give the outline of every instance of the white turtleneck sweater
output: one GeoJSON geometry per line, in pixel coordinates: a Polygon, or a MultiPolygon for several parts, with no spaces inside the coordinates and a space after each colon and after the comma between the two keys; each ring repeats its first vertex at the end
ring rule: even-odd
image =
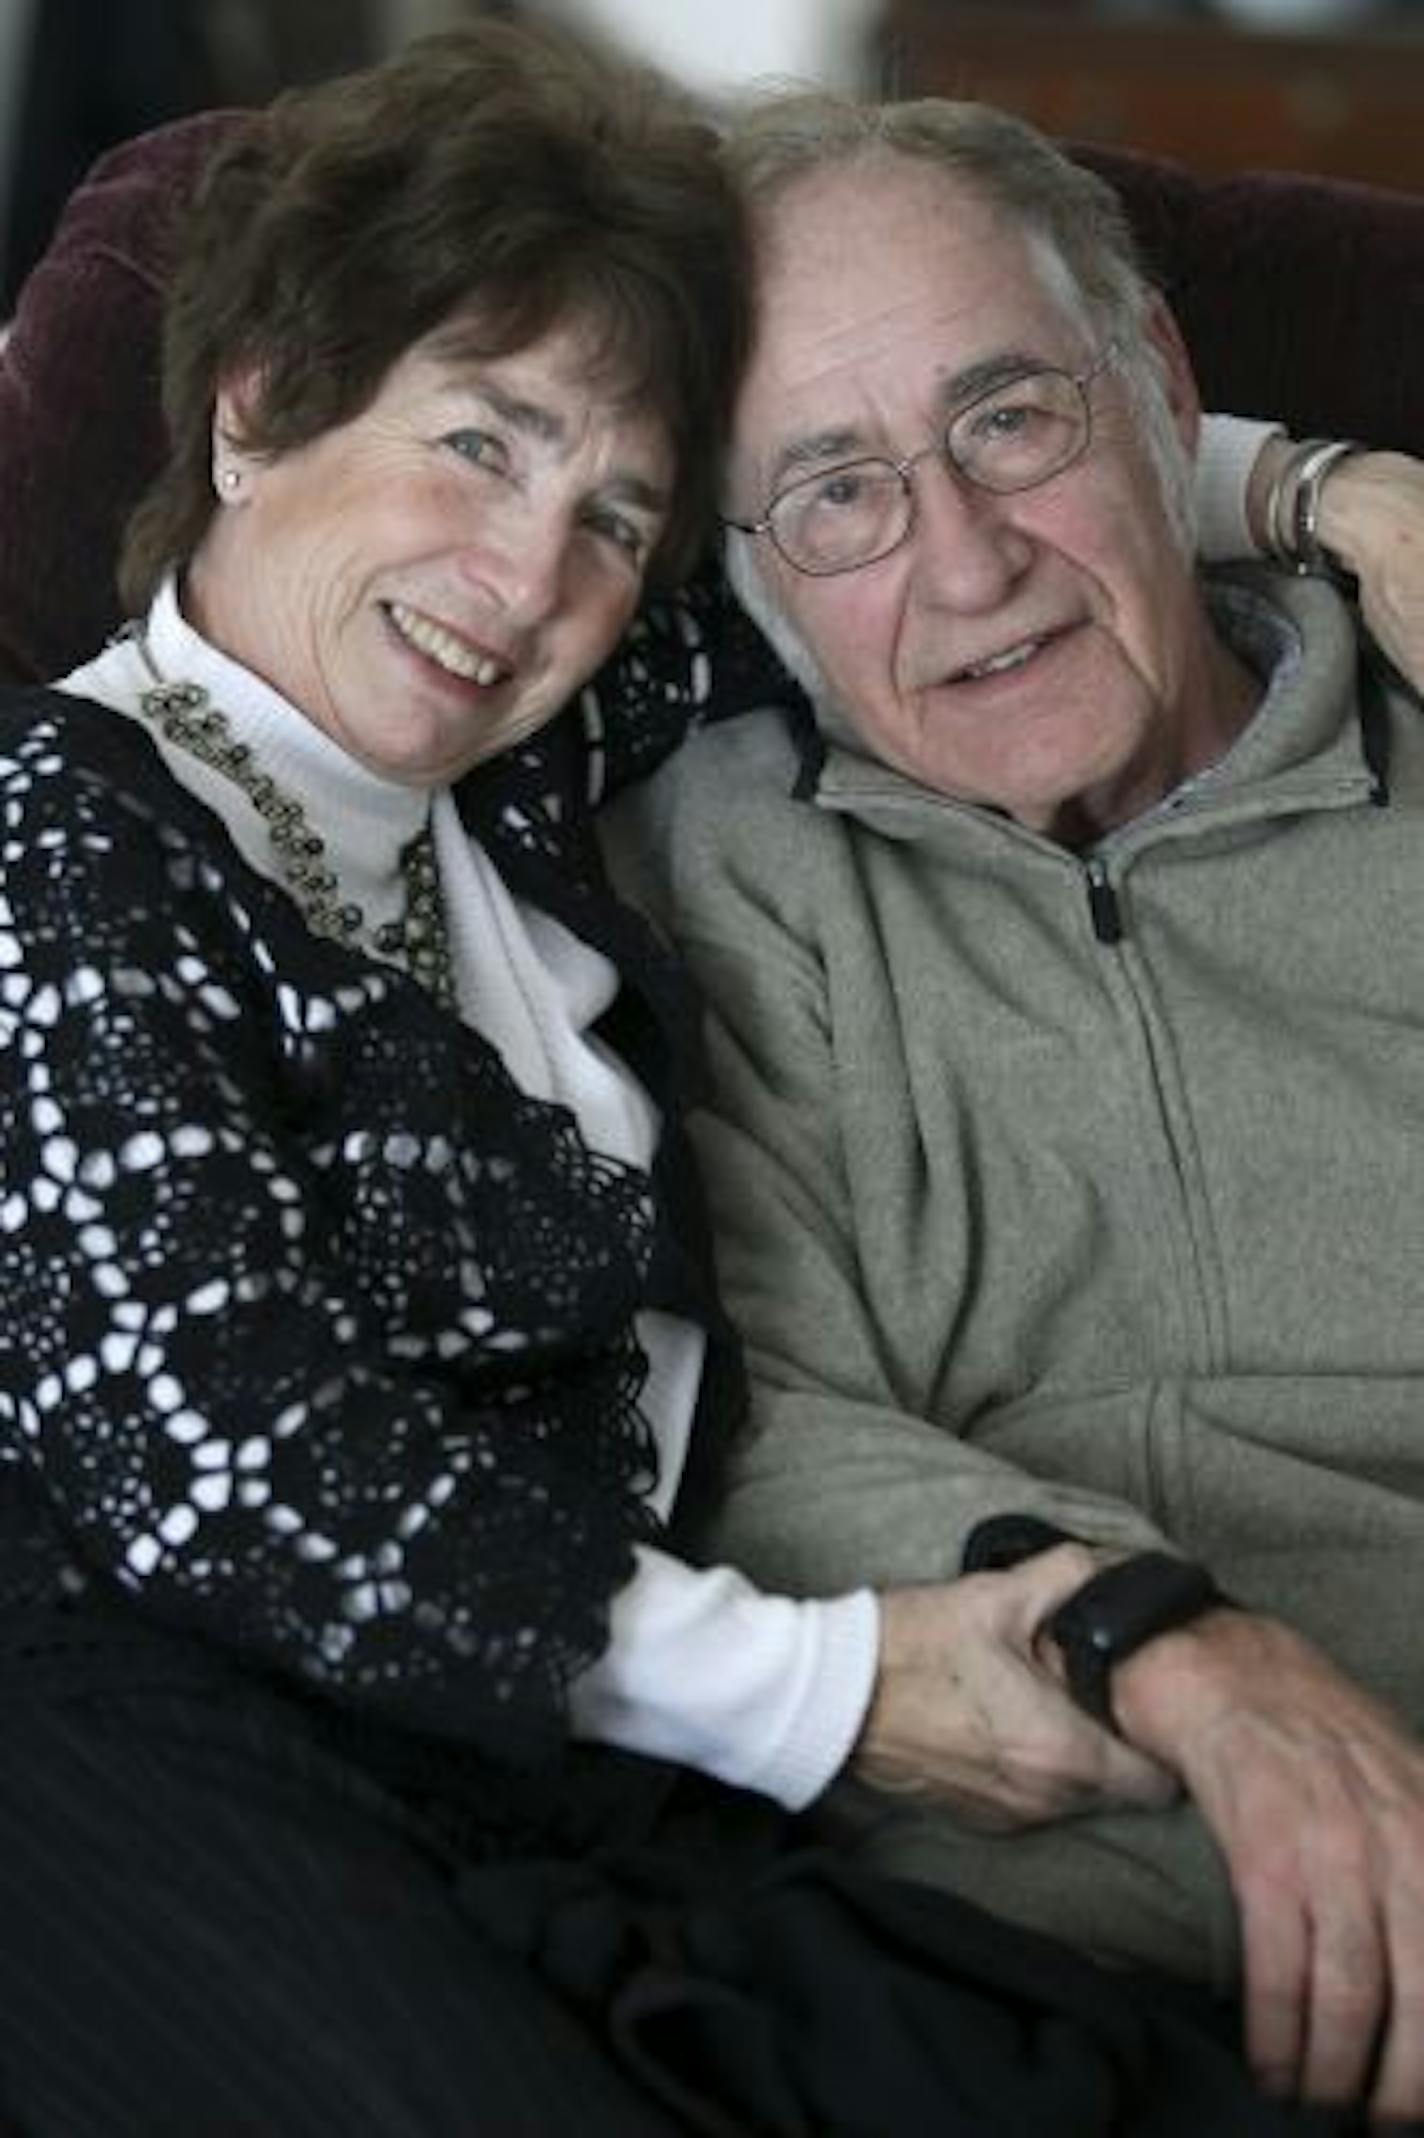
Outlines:
{"type": "MultiPolygon", "coordinates": [[[[431,811],[461,1016],[499,1049],[512,1074],[531,1095],[570,1106],[591,1146],[639,1166],[651,1160],[659,1125],[649,1097],[592,1031],[620,985],[615,968],[555,920],[513,899],[482,849],[464,830],[451,794],[399,786],[359,764],[278,693],[200,638],[183,620],[171,583],[156,598],[147,626],[148,653],[162,679],[200,684],[267,772],[321,832],[344,895],[360,905],[371,930],[405,911],[400,853],[431,811]]],[[[659,1550],[639,1546],[635,1575],[613,1601],[610,1646],[572,1688],[571,1713],[575,1734],[683,1763],[800,1808],[818,1794],[845,1762],[868,1707],[878,1657],[878,1611],[868,1591],[821,1602],[762,1595],[731,1568],[692,1569],[659,1550]]],[[[137,643],[123,639],[58,686],[141,721],[177,779],[220,817],[247,863],[279,881],[265,824],[238,785],[158,734],[138,709],[139,694],[154,681],[137,643]]],[[[637,1328],[651,1368],[642,1403],[659,1446],[658,1512],[668,1512],[681,1474],[702,1364],[701,1332],[665,1314],[645,1313],[637,1328]]]]}

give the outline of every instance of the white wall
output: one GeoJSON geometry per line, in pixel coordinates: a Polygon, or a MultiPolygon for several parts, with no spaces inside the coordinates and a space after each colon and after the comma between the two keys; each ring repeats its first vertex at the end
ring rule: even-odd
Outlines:
{"type": "Polygon", "coordinates": [[[870,31],[879,14],[879,0],[542,0],[540,12],[583,24],[637,52],[700,91],[721,100],[759,78],[793,78],[847,88],[863,84],[870,31]]]}

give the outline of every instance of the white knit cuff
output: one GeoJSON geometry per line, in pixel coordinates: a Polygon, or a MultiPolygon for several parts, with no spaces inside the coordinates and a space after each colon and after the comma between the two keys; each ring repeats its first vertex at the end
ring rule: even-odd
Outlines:
{"type": "Polygon", "coordinates": [[[1251,533],[1246,510],[1248,483],[1265,440],[1283,431],[1277,422],[1212,414],[1203,419],[1195,461],[1195,493],[1198,522],[1198,553],[1202,562],[1221,562],[1262,554],[1251,533]]]}
{"type": "Polygon", "coordinates": [[[638,1546],[636,1574],[612,1601],[609,1647],[570,1687],[570,1723],[575,1735],[678,1761],[734,1785],[770,1795],[791,1809],[800,1809],[823,1790],[846,1762],[868,1708],[878,1668],[879,1610],[868,1590],[823,1602],[763,1594],[730,1566],[694,1569],[646,1546],[638,1546]]]}
{"type": "Polygon", "coordinates": [[[863,1726],[875,1686],[879,1666],[880,1618],[878,1599],[871,1590],[862,1590],[833,1600],[801,1603],[800,1609],[808,1638],[801,1693],[782,1736],[760,1770],[749,1778],[750,1785],[795,1811],[804,1808],[825,1790],[846,1765],[863,1726]]]}

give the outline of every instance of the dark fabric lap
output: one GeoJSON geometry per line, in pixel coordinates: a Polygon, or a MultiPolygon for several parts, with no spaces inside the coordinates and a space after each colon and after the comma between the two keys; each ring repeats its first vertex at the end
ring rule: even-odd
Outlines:
{"type": "Polygon", "coordinates": [[[281,1729],[263,1705],[180,1693],[7,1705],[0,1801],[0,2100],[24,2138],[375,2138],[568,2138],[571,2133],[656,2138],[676,2128],[635,2094],[581,2027],[520,1964],[495,1951],[455,1899],[447,1871],[379,1791],[281,1729]]]}
{"type": "Polygon", "coordinates": [[[4,1756],[0,1760],[0,2138],[554,2138],[1068,2138],[1275,2138],[1335,2128],[1259,2100],[1218,2018],[1169,1986],[1125,1980],[946,1895],[879,1878],[801,1844],[795,1824],[756,1800],[689,1782],[640,1839],[534,1854],[451,1846],[459,1821],[433,1821],[317,1738],[304,1703],[227,1673],[218,1682],[106,1693],[93,1682],[40,1692],[33,1667],[27,1682],[3,1686],[4,1756]]]}

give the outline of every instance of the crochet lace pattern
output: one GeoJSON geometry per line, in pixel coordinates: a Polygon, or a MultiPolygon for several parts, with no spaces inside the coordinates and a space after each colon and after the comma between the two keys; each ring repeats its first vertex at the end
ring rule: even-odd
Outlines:
{"type": "Polygon", "coordinates": [[[214,818],[178,785],[131,723],[81,701],[35,690],[0,701],[0,1563],[43,1565],[57,1587],[74,1561],[170,1624],[190,1628],[408,1728],[458,1737],[503,1761],[536,1759],[557,1740],[567,1679],[605,1644],[607,1600],[630,1573],[632,1544],[655,1530],[644,1500],[655,1456],[637,1401],[646,1365],[630,1331],[653,1262],[659,1222],[648,1176],[589,1150],[568,1111],[520,1092],[495,1051],[395,970],[309,933],[288,897],[242,864],[214,818]]]}
{"type": "Polygon", "coordinates": [[[804,697],[765,639],[735,599],[716,561],[711,561],[682,590],[644,606],[617,651],[584,691],[579,703],[590,751],[590,800],[595,804],[627,783],[647,775],[681,740],[690,727],[771,705],[799,709],[804,697]]]}

